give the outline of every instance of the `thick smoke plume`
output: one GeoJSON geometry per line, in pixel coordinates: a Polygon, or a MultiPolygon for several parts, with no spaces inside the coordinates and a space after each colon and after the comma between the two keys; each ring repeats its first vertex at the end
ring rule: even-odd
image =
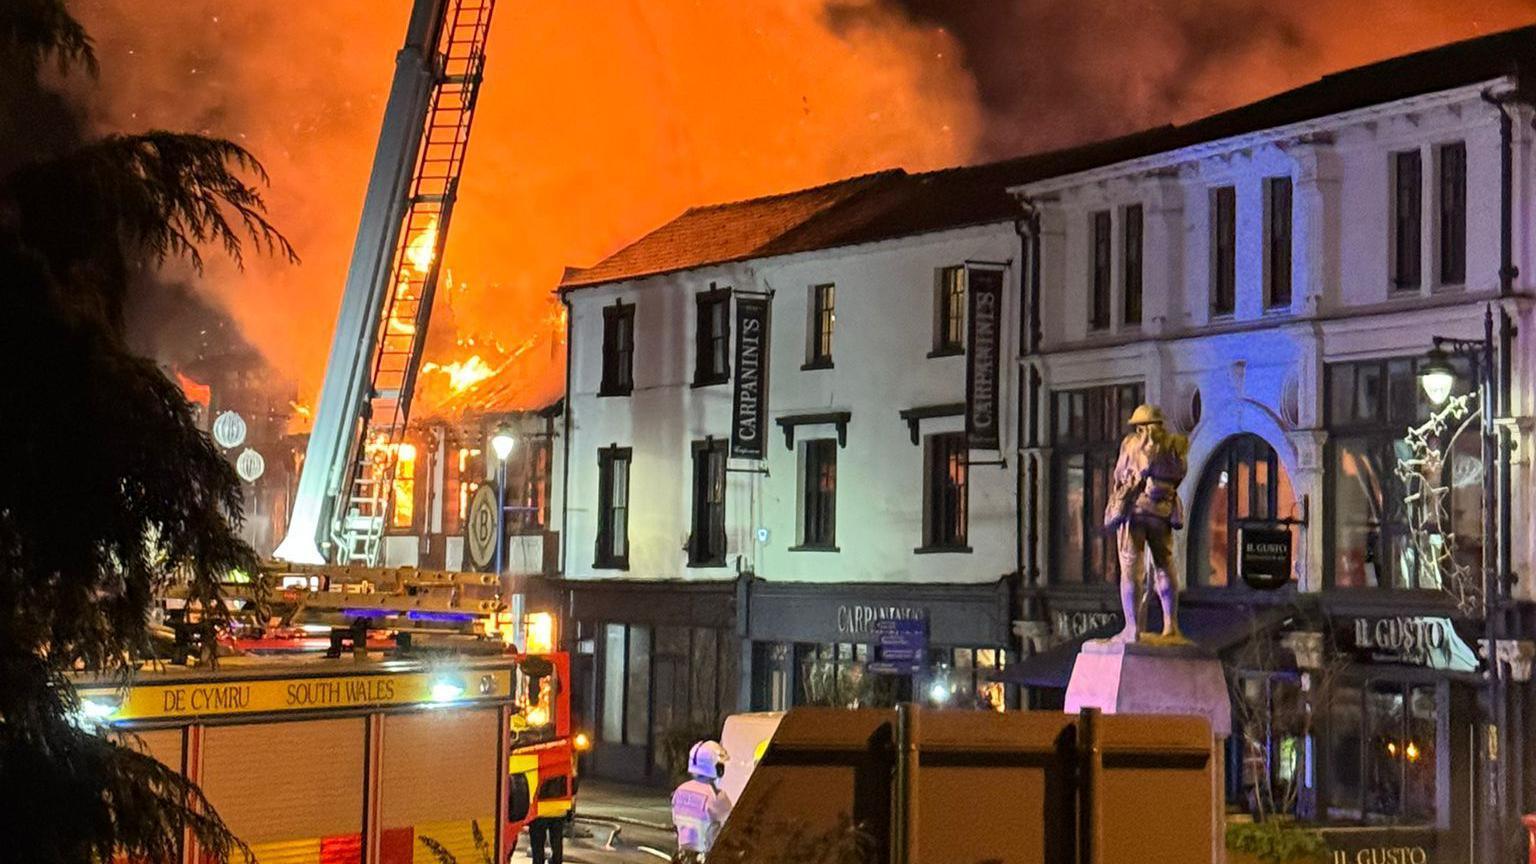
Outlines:
{"type": "MultiPolygon", "coordinates": [[[[856,21],[833,22],[823,0],[735,0],[729,3],[525,3],[502,0],[491,35],[487,76],[444,263],[453,272],[453,321],[517,353],[516,372],[529,383],[517,401],[532,405],[558,394],[564,381],[558,310],[550,296],[564,265],[590,263],[692,204],[768,193],[895,164],[932,168],[965,160],[980,130],[973,89],[950,38],[870,2],[856,21]]],[[[318,386],[394,58],[403,35],[409,0],[317,0],[300,4],[264,0],[79,0],[76,7],[99,42],[103,91],[91,100],[91,117],[103,128],[158,126],[204,131],[240,140],[264,160],[274,179],[269,199],[274,220],[296,243],[303,265],[253,262],[248,273],[216,272],[206,282],[234,310],[249,337],[308,393],[318,386]]]]}
{"type": "Polygon", "coordinates": [[[960,43],[965,68],[975,82],[985,123],[973,151],[979,158],[1002,158],[1030,150],[1069,145],[1167,123],[1191,120],[1309,82],[1328,73],[1401,54],[1536,22],[1536,2],[1529,0],[1171,0],[884,0],[886,9],[922,26],[940,28],[960,43]]]}

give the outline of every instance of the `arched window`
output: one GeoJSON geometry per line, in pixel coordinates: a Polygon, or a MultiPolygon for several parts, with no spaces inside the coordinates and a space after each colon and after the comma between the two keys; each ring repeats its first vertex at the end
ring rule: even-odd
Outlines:
{"type": "MultiPolygon", "coordinates": [[[[1208,462],[1195,491],[1189,524],[1190,538],[1188,571],[1191,585],[1220,587],[1239,583],[1238,551],[1239,530],[1246,525],[1257,527],[1281,527],[1264,523],[1297,517],[1296,497],[1289,476],[1272,447],[1257,435],[1241,434],[1224,441],[1208,462]]],[[[1299,550],[1295,526],[1288,526],[1292,534],[1293,564],[1299,550]]]]}

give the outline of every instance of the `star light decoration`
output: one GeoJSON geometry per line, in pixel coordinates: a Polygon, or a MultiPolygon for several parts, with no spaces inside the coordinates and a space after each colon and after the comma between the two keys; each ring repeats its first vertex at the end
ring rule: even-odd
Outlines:
{"type": "Polygon", "coordinates": [[[1477,392],[1452,397],[1422,424],[1409,429],[1401,443],[1407,450],[1395,464],[1395,473],[1407,494],[1404,499],[1409,531],[1409,548],[1404,552],[1405,564],[1429,575],[1428,580],[1452,596],[1460,612],[1469,616],[1482,614],[1484,598],[1479,575],[1457,554],[1458,538],[1450,509],[1450,491],[1469,476],[1453,477],[1449,486],[1444,482],[1446,461],[1460,435],[1482,415],[1477,392]]]}

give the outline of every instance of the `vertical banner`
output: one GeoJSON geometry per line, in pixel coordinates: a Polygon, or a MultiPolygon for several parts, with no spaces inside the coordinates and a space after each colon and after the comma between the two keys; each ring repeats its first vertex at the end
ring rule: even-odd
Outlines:
{"type": "Polygon", "coordinates": [[[736,338],[734,362],[735,373],[730,443],[732,457],[759,460],[766,458],[769,358],[770,298],[766,295],[754,295],[736,291],[736,338]]]}
{"type": "Polygon", "coordinates": [[[1000,320],[1003,292],[1004,270],[994,267],[968,267],[965,274],[968,292],[966,390],[966,432],[970,449],[1000,449],[1000,371],[1001,335],[1000,320]]]}

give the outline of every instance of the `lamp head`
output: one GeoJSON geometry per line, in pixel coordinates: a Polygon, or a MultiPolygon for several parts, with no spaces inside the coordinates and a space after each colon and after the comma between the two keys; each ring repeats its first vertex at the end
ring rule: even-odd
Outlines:
{"type": "Polygon", "coordinates": [[[504,428],[500,428],[493,435],[491,439],[491,447],[498,460],[504,461],[510,456],[515,444],[515,439],[510,431],[504,428]]]}
{"type": "Polygon", "coordinates": [[[1445,352],[1436,347],[1429,352],[1419,370],[1419,378],[1422,389],[1432,404],[1438,407],[1444,404],[1451,394],[1456,378],[1456,372],[1445,352]]]}

